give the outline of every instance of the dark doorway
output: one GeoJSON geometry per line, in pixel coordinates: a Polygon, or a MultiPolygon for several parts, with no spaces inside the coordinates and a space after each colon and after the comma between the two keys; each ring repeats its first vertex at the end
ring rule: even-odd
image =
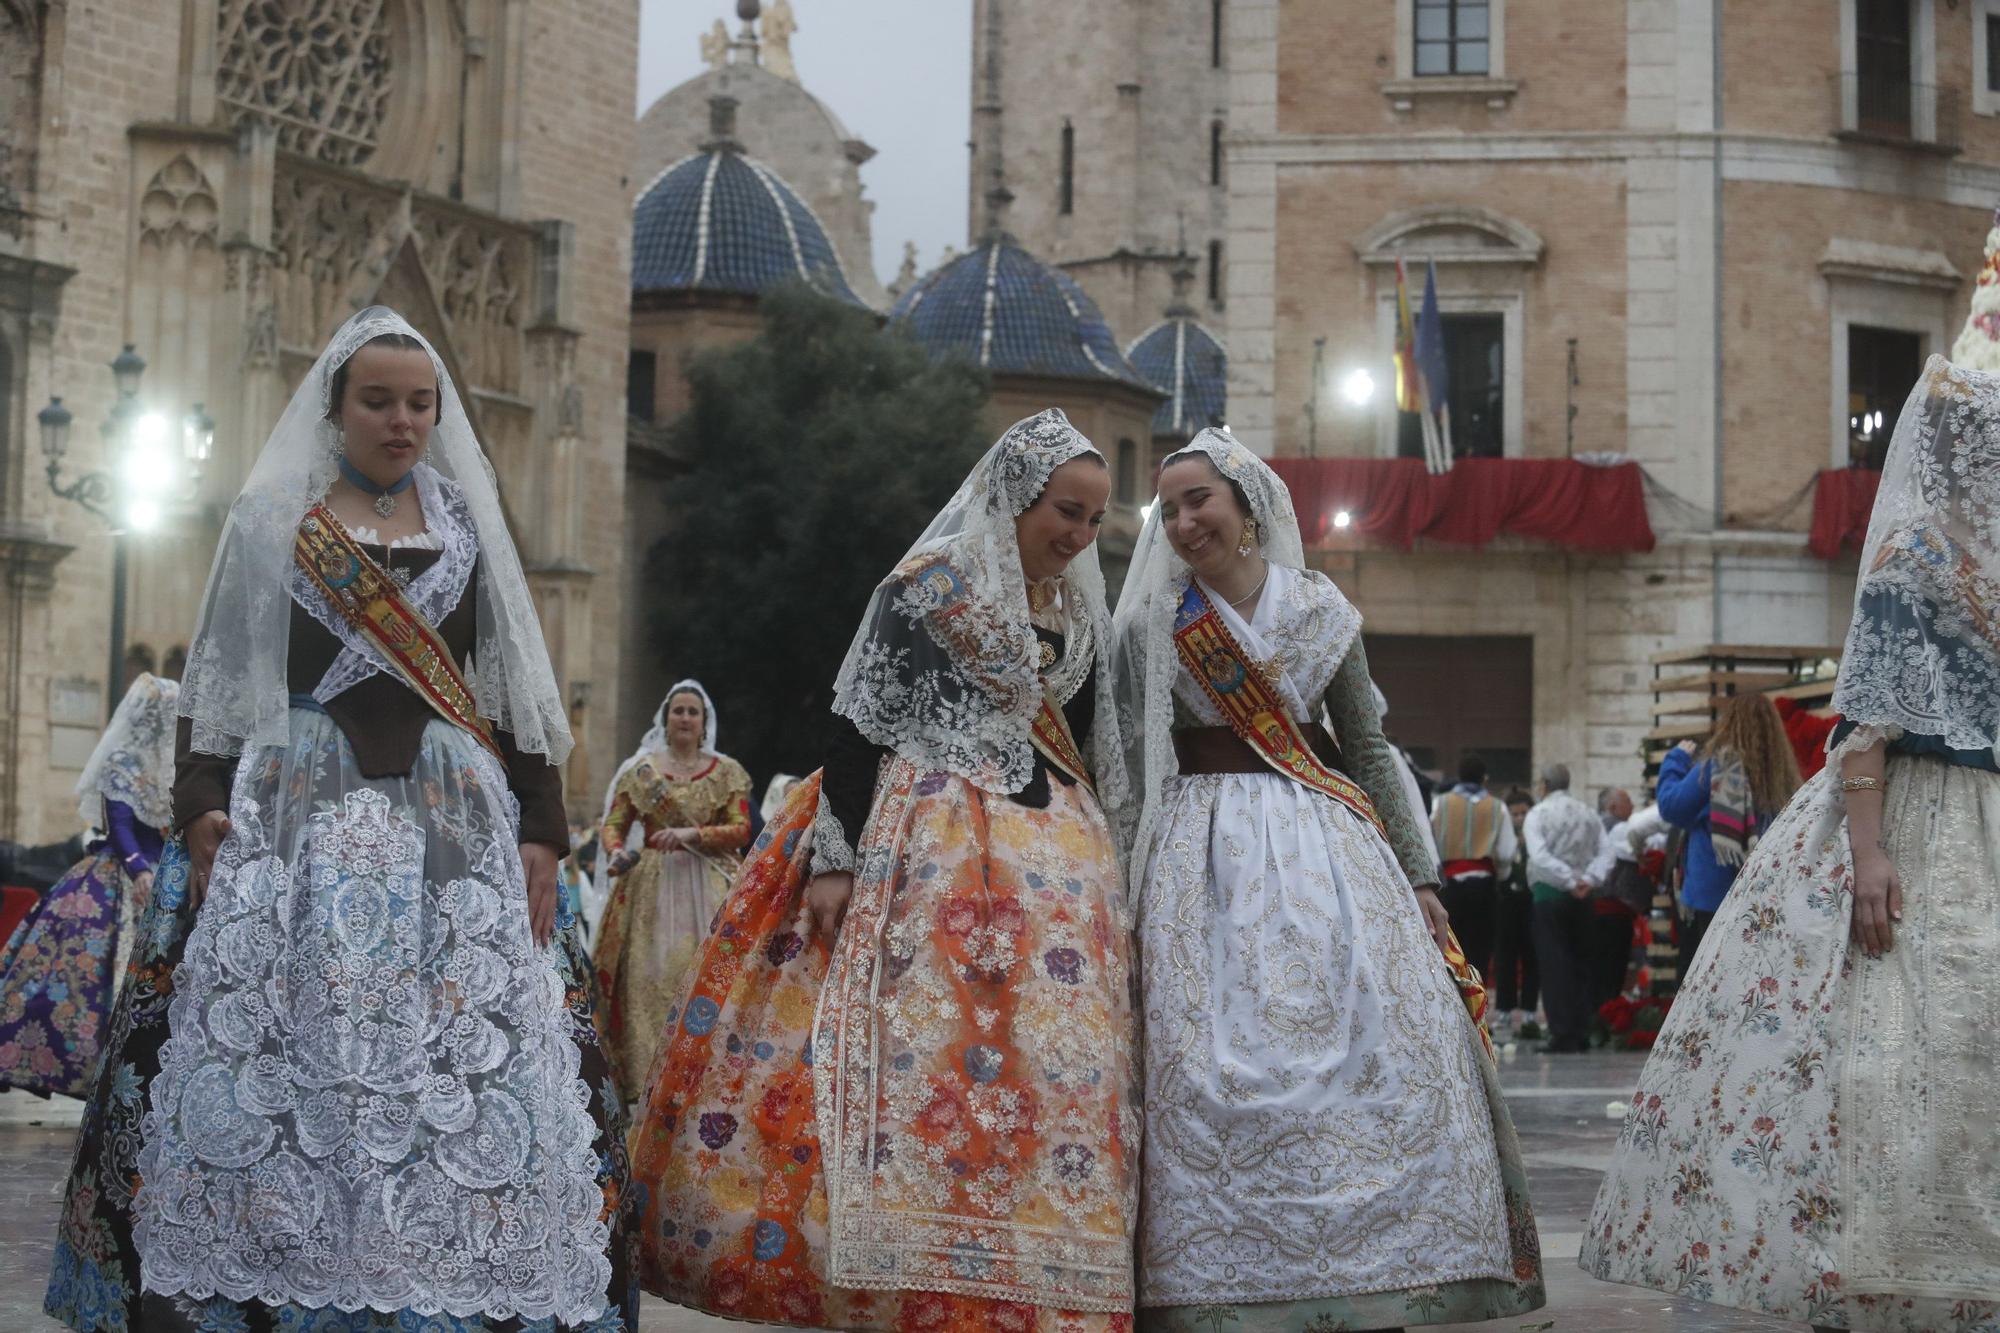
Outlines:
{"type": "Polygon", "coordinates": [[[1900,412],[1920,376],[1923,359],[1922,335],[1912,332],[1861,325],[1848,326],[1849,466],[1880,470],[1900,412]]]}
{"type": "Polygon", "coordinates": [[[1533,692],[1533,638],[1525,636],[1450,636],[1369,634],[1364,637],[1370,670],[1390,704],[1384,731],[1412,755],[1420,768],[1448,783],[1455,781],[1458,764],[1467,754],[1478,754],[1489,764],[1489,786],[1496,791],[1530,784],[1532,763],[1533,692]]]}

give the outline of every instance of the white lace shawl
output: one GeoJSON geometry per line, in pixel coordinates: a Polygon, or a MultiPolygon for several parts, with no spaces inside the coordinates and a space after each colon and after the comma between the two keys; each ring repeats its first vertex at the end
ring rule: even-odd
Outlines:
{"type": "Polygon", "coordinates": [[[2000,533],[2000,376],[1965,370],[1934,355],[1901,412],[1884,469],[1860,564],[1856,601],[1833,703],[1846,720],[1943,738],[1953,749],[1991,749],[2000,739],[2000,533]]]}
{"type": "Polygon", "coordinates": [[[294,540],[305,511],[324,496],[335,475],[340,433],[328,416],[334,372],[367,342],[389,333],[412,337],[429,352],[437,374],[441,419],[430,435],[423,461],[458,488],[479,555],[477,622],[470,682],[480,714],[511,734],[517,747],[561,764],[573,742],[533,601],[501,507],[495,478],[443,363],[409,324],[393,311],[378,305],[358,312],[336,332],[276,423],[228,517],[208,581],[180,697],[181,715],[190,719],[192,748],[203,753],[227,756],[287,741],[289,704],[287,676],[294,540]]]}
{"type": "Polygon", "coordinates": [[[104,801],[115,800],[129,806],[144,824],[164,831],[173,824],[171,791],[175,765],[177,682],[143,673],[131,685],[86,764],[75,790],[79,798],[78,813],[87,826],[102,823],[104,801]]]}
{"type": "MultiPolygon", "coordinates": [[[[988,792],[1010,794],[1026,788],[1036,772],[1031,730],[1044,690],[1014,520],[1034,503],[1059,465],[1086,454],[1102,456],[1059,410],[1050,409],[1013,425],[990,450],[871,599],[836,681],[834,711],[850,719],[863,736],[927,769],[950,771],[988,792]]],[[[1059,579],[1069,624],[1064,657],[1051,682],[1073,694],[1095,665],[1098,703],[1088,750],[1097,791],[1108,806],[1125,792],[1125,766],[1109,666],[1110,622],[1095,544],[1072,560],[1059,579]]]]}

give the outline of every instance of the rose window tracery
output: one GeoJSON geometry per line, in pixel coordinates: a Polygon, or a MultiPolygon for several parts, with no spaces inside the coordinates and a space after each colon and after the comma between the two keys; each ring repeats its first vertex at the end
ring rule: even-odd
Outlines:
{"type": "Polygon", "coordinates": [[[377,149],[393,89],[393,0],[222,0],[219,5],[220,97],[236,118],[262,117],[274,124],[282,147],[327,161],[353,166],[365,163],[377,149]]]}

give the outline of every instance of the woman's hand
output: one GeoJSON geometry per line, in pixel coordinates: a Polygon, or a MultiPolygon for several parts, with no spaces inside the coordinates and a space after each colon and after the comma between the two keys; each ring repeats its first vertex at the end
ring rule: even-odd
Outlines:
{"type": "Polygon", "coordinates": [[[665,829],[652,832],[646,838],[647,845],[657,851],[667,852],[691,848],[694,844],[695,829],[665,829]]]}
{"type": "Polygon", "coordinates": [[[519,849],[526,885],[531,935],[537,947],[545,947],[552,937],[558,898],[558,859],[554,849],[539,843],[520,843],[519,849]]]}
{"type": "Polygon", "coordinates": [[[1887,854],[1878,848],[1870,848],[1855,854],[1851,932],[1852,941],[1864,950],[1870,958],[1878,958],[1893,947],[1893,922],[1900,922],[1902,910],[1902,890],[1899,877],[1887,854]]]}
{"type": "Polygon", "coordinates": [[[1449,927],[1449,916],[1434,887],[1426,885],[1415,890],[1426,928],[1442,952],[1447,946],[1449,927]]]}
{"type": "Polygon", "coordinates": [[[816,931],[824,934],[830,939],[836,934],[844,917],[853,888],[853,875],[848,872],[828,872],[814,878],[807,887],[806,898],[810,923],[816,931]]]}
{"type": "Polygon", "coordinates": [[[1697,754],[1699,748],[1698,743],[1691,739],[1683,739],[1674,748],[1679,751],[1691,755],[1697,754]]]}
{"type": "Polygon", "coordinates": [[[192,905],[197,908],[204,902],[215,857],[222,842],[232,830],[231,822],[223,811],[213,810],[197,816],[184,826],[183,833],[190,861],[189,892],[192,905]]]}
{"type": "Polygon", "coordinates": [[[621,877],[630,871],[639,862],[640,854],[634,850],[618,850],[612,852],[607,862],[607,873],[614,878],[621,877]]]}
{"type": "Polygon", "coordinates": [[[132,876],[136,899],[146,901],[150,899],[155,880],[155,872],[147,869],[132,876]]]}

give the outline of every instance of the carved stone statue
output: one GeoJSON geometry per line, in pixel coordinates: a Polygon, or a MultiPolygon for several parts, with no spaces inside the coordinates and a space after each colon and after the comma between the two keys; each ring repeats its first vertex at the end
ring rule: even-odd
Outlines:
{"type": "Polygon", "coordinates": [[[798,30],[790,0],[774,0],[762,24],[763,46],[763,64],[770,72],[795,83],[800,82],[790,47],[790,38],[798,30]]]}
{"type": "Polygon", "coordinates": [[[727,65],[730,46],[730,36],[722,19],[717,19],[710,30],[699,37],[701,56],[704,62],[713,69],[721,69],[727,65]]]}

